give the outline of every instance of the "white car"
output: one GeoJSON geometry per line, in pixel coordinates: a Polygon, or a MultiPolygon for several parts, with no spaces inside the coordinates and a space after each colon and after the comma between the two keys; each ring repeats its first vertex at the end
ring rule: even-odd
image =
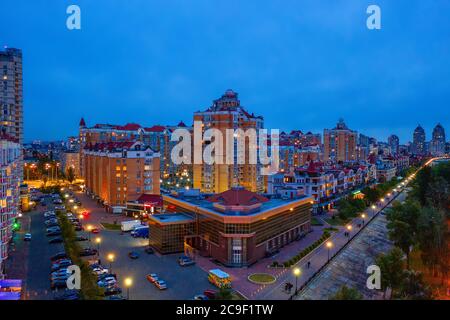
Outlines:
{"type": "Polygon", "coordinates": [[[26,233],[24,236],[24,241],[31,241],[32,235],[30,233],[26,233]]]}

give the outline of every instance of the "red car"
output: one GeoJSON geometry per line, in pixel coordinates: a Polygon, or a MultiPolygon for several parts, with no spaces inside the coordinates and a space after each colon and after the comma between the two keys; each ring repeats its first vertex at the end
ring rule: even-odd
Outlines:
{"type": "Polygon", "coordinates": [[[217,292],[213,290],[206,290],[202,293],[211,300],[214,300],[216,298],[217,294],[217,292]]]}
{"type": "Polygon", "coordinates": [[[97,234],[101,231],[97,228],[94,228],[90,231],[94,234],[97,234]]]}

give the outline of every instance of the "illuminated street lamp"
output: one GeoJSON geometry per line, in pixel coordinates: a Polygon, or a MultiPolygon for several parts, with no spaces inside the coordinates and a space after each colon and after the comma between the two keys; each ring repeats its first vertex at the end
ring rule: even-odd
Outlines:
{"type": "Polygon", "coordinates": [[[364,226],[366,215],[365,213],[364,213],[361,214],[362,223],[364,226]]]}
{"type": "Polygon", "coordinates": [[[99,258],[100,252],[100,244],[102,240],[100,237],[96,237],[95,239],[95,243],[97,243],[97,254],[99,258]]]}
{"type": "Polygon", "coordinates": [[[333,243],[331,241],[327,241],[326,244],[326,246],[328,250],[328,263],[330,259],[330,251],[333,246],[333,243]]]}
{"type": "Polygon", "coordinates": [[[93,228],[92,225],[87,225],[86,230],[87,228],[88,232],[89,241],[91,241],[91,232],[93,228]]]}
{"type": "Polygon", "coordinates": [[[114,262],[115,256],[113,253],[109,253],[107,256],[107,258],[110,263],[110,273],[112,273],[112,263],[114,262]]]}
{"type": "Polygon", "coordinates": [[[133,282],[132,278],[129,277],[124,280],[124,284],[127,289],[127,300],[131,299],[130,298],[129,290],[133,283],[133,282]]]}
{"type": "Polygon", "coordinates": [[[293,269],[293,273],[295,277],[296,282],[295,285],[295,295],[297,295],[298,289],[298,279],[301,274],[301,272],[300,268],[297,267],[293,269]]]}

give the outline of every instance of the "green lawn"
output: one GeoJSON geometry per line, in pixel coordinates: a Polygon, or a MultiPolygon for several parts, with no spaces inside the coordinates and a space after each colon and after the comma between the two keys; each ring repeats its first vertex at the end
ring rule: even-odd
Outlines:
{"type": "Polygon", "coordinates": [[[254,273],[256,274],[251,274],[248,278],[250,281],[255,283],[262,284],[268,284],[273,283],[276,279],[275,277],[269,274],[263,273],[254,273]]]}
{"type": "Polygon", "coordinates": [[[323,222],[315,217],[312,217],[311,220],[311,225],[314,226],[323,226],[323,222]]]}
{"type": "Polygon", "coordinates": [[[119,224],[103,223],[100,224],[106,229],[109,230],[121,230],[121,225],[119,224]]]}

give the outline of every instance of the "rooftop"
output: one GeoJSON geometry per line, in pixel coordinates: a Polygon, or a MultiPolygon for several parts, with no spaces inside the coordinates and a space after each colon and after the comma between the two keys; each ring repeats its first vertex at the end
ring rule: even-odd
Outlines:
{"type": "Polygon", "coordinates": [[[196,206],[222,216],[254,216],[269,211],[278,207],[285,206],[299,201],[300,200],[307,200],[309,196],[301,195],[292,199],[284,199],[279,196],[271,196],[265,197],[244,189],[244,192],[237,192],[242,194],[238,196],[238,203],[247,203],[244,205],[233,205],[233,200],[236,193],[236,191],[229,190],[223,193],[211,196],[201,195],[196,197],[179,195],[164,195],[164,199],[176,199],[192,206],[196,206]],[[248,196],[248,192],[256,196],[255,200],[248,196]],[[228,200],[224,199],[223,194],[225,194],[225,196],[228,200]]]}
{"type": "Polygon", "coordinates": [[[158,214],[150,215],[149,218],[158,222],[158,223],[167,224],[185,222],[185,223],[194,222],[194,219],[188,216],[181,213],[175,213],[173,214],[158,214]]]}

